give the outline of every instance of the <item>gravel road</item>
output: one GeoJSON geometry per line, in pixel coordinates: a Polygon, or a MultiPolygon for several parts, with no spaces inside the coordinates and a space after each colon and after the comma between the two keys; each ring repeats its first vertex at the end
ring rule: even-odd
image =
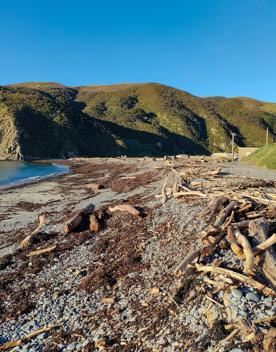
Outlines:
{"type": "Polygon", "coordinates": [[[251,177],[251,178],[255,178],[267,180],[276,180],[276,171],[274,170],[270,170],[262,168],[260,168],[250,164],[241,162],[235,162],[233,163],[223,164],[223,171],[232,174],[251,177]]]}

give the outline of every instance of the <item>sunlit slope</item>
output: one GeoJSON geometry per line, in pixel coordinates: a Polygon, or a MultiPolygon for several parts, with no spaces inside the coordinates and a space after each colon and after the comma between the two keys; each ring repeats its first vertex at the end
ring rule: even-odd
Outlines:
{"type": "Polygon", "coordinates": [[[235,132],[237,136],[236,141],[241,146],[260,146],[264,142],[266,128],[269,128],[271,142],[275,141],[276,105],[261,102],[247,98],[234,98],[230,99],[214,97],[201,98],[171,87],[155,83],[139,84],[128,84],[76,87],[72,88],[56,83],[33,82],[0,87],[0,116],[1,120],[0,135],[0,157],[20,158],[46,158],[78,156],[113,156],[125,154],[131,156],[176,154],[180,153],[205,154],[216,151],[229,151],[231,143],[231,132],[235,132]]]}

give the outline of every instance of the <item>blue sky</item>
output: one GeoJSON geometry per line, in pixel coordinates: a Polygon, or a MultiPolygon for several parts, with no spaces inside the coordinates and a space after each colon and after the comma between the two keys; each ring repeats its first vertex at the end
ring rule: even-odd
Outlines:
{"type": "Polygon", "coordinates": [[[0,0],[0,25],[1,41],[0,64],[0,84],[33,81],[52,81],[70,85],[105,84],[125,82],[158,82],[173,86],[201,96],[221,95],[226,96],[249,96],[263,100],[276,102],[276,0],[270,0],[146,0],[115,0],[0,0]]]}

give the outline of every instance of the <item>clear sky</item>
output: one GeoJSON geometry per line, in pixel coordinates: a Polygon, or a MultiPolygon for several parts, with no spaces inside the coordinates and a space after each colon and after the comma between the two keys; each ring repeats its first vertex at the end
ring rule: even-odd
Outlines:
{"type": "Polygon", "coordinates": [[[58,82],[68,85],[107,84],[125,82],[159,82],[179,88],[201,96],[219,95],[228,96],[249,96],[263,100],[276,102],[276,0],[268,0],[119,0],[0,0],[0,84],[33,81],[45,81],[58,82]]]}

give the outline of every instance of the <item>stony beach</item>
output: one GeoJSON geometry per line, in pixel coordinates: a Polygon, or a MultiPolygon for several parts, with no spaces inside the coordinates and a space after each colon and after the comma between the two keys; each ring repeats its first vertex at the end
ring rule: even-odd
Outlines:
{"type": "MultiPolygon", "coordinates": [[[[70,173],[40,182],[2,190],[0,196],[0,347],[6,343],[22,339],[18,346],[6,349],[13,351],[200,351],[220,352],[263,351],[263,337],[273,323],[276,307],[275,294],[267,295],[251,286],[235,281],[215,290],[203,274],[188,266],[182,276],[176,277],[173,271],[189,252],[200,248],[203,233],[210,224],[203,215],[211,197],[178,198],[170,197],[163,204],[160,196],[166,175],[173,169],[190,172],[200,170],[198,178],[203,184],[207,174],[219,168],[220,172],[209,183],[215,190],[225,178],[235,190],[242,193],[245,189],[253,194],[275,193],[276,172],[269,171],[238,163],[220,163],[198,157],[187,160],[170,160],[146,158],[95,158],[61,161],[72,169],[70,173]],[[104,223],[100,231],[94,234],[84,221],[75,231],[65,234],[63,229],[66,222],[72,215],[90,206],[105,213],[104,223]],[[238,334],[232,338],[227,339],[232,330],[226,330],[227,321],[223,296],[228,291],[229,307],[234,318],[256,327],[254,339],[244,341],[238,334]],[[45,214],[46,224],[34,243],[28,248],[20,248],[20,242],[35,229],[39,214],[45,214]],[[124,212],[110,212],[109,207],[119,204],[129,204],[141,211],[141,216],[136,217],[124,212]],[[206,316],[206,311],[213,299],[217,317],[211,325],[206,316]],[[39,255],[30,255],[31,251],[52,246],[55,250],[39,255]],[[95,192],[85,186],[92,183],[100,184],[104,187],[95,192]],[[45,327],[50,328],[27,339],[23,339],[31,333],[45,327]],[[258,325],[257,320],[266,320],[258,325]]],[[[211,264],[242,271],[243,261],[235,256],[229,247],[222,248],[218,246],[200,262],[204,265],[211,264]]],[[[276,220],[270,220],[271,231],[276,232],[276,220]]]]}

